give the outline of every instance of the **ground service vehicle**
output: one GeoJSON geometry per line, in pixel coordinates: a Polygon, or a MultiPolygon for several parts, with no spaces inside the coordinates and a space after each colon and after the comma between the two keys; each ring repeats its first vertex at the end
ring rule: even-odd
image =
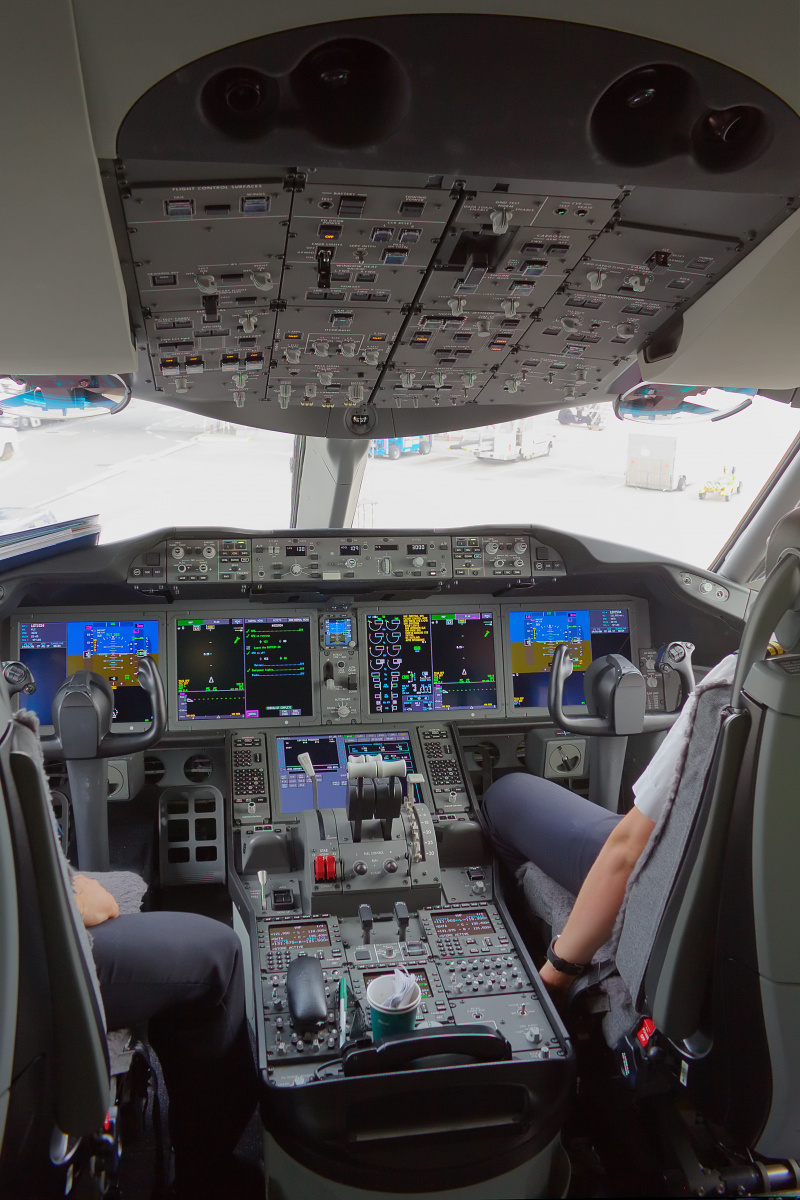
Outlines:
{"type": "Polygon", "coordinates": [[[724,467],[722,472],[718,479],[707,481],[699,488],[698,495],[701,500],[709,496],[729,501],[732,495],[738,495],[741,491],[742,481],[737,477],[735,467],[730,468],[724,467]]]}
{"type": "Polygon", "coordinates": [[[549,455],[553,447],[554,437],[552,433],[537,436],[537,425],[533,419],[523,420],[491,425],[481,430],[480,440],[475,451],[476,457],[482,460],[502,462],[519,461],[549,455]]]}
{"type": "Polygon", "coordinates": [[[101,542],[0,571],[0,1194],[150,1196],[154,1126],[123,1118],[137,1079],[122,1062],[112,1092],[100,1014],[54,845],[36,747],[9,715],[17,704],[39,714],[59,835],[81,870],[127,867],[146,877],[154,903],[213,915],[233,927],[243,948],[261,1094],[248,1145],[264,1165],[264,1196],[464,1200],[561,1195],[796,1194],[800,1188],[800,956],[796,942],[798,656],[764,657],[776,627],[793,651],[800,590],[791,528],[767,579],[767,535],[800,500],[796,262],[800,245],[800,91],[795,7],[779,4],[519,0],[516,4],[308,1],[304,5],[52,0],[3,12],[0,374],[82,417],[44,423],[0,472],[0,505],[50,511],[57,521],[100,512],[101,542]],[[696,707],[710,759],[693,750],[680,784],[681,842],[657,841],[599,988],[560,1013],[538,977],[546,946],[527,894],[497,857],[486,833],[482,797],[501,773],[525,769],[620,812],[690,688],[691,644],[697,677],[740,648],[738,674],[721,708],[696,707]],[[697,426],[748,481],[749,509],[624,487],[625,426],[611,408],[642,383],[662,402],[674,387],[759,389],[746,411],[697,426]],[[607,418],[590,436],[559,426],[559,454],[503,473],[437,447],[436,433],[549,419],[591,407],[607,418]],[[365,1017],[368,982],[402,962],[422,990],[419,1029],[376,1046],[365,1017]],[[76,746],[52,701],[64,680],[88,669],[111,683],[113,706],[76,746]],[[431,454],[392,470],[368,459],[368,445],[412,439],[431,454]],[[208,420],[237,425],[242,437],[203,437],[208,420]]]}
{"type": "Polygon", "coordinates": [[[432,441],[431,436],[411,436],[411,437],[375,439],[371,444],[370,453],[371,457],[387,457],[395,461],[404,454],[411,453],[426,455],[430,453],[432,441]]]}

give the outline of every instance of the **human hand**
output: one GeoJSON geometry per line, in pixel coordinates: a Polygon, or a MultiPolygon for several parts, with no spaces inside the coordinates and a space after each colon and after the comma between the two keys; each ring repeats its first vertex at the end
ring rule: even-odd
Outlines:
{"type": "Polygon", "coordinates": [[[547,959],[539,970],[540,978],[557,1006],[560,1007],[566,1002],[566,998],[570,988],[575,981],[575,976],[558,971],[547,959]]]}
{"type": "Polygon", "coordinates": [[[119,907],[113,896],[96,880],[78,874],[73,877],[72,882],[76,903],[85,927],[89,928],[119,915],[119,907]]]}

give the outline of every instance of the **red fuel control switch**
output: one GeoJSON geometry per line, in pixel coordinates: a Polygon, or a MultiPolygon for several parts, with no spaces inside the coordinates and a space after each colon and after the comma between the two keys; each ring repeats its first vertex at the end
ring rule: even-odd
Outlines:
{"type": "Polygon", "coordinates": [[[325,855],[325,879],[328,881],[334,881],[336,878],[336,859],[334,854],[325,855]]]}
{"type": "Polygon", "coordinates": [[[314,859],[314,877],[316,882],[323,882],[326,878],[326,855],[316,855],[314,859]]]}

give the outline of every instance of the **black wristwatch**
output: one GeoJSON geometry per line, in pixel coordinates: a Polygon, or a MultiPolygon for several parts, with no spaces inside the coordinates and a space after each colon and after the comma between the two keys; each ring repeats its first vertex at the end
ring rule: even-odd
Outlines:
{"type": "Polygon", "coordinates": [[[559,935],[556,935],[551,942],[546,953],[546,958],[555,969],[564,974],[575,977],[583,975],[588,968],[589,964],[577,964],[569,962],[559,957],[555,952],[554,947],[559,935]]]}

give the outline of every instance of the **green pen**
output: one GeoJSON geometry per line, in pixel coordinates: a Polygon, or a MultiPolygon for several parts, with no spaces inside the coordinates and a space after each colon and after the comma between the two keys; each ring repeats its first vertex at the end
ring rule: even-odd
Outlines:
{"type": "Polygon", "coordinates": [[[340,1026],[339,1041],[339,1048],[342,1049],[346,1038],[346,1022],[347,1000],[347,985],[344,976],[341,976],[339,986],[339,1022],[340,1026]]]}

